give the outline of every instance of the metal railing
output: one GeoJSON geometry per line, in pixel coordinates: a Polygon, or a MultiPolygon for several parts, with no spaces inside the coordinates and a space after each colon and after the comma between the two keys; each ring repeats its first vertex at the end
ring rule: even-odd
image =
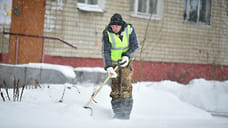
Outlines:
{"type": "Polygon", "coordinates": [[[44,46],[45,40],[45,39],[56,40],[58,40],[63,43],[75,49],[77,49],[77,47],[59,38],[55,37],[44,36],[34,35],[23,34],[17,33],[7,32],[3,32],[3,34],[13,35],[16,36],[16,42],[15,57],[15,64],[17,64],[18,48],[18,40],[20,36],[35,38],[39,38],[43,39],[42,44],[43,42],[42,52],[42,56],[41,61],[43,64],[44,58],[44,50],[45,44],[44,46]]]}

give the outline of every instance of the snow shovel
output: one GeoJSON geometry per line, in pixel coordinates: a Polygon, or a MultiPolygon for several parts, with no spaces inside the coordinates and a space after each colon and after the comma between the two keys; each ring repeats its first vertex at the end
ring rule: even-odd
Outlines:
{"type": "MultiPolygon", "coordinates": [[[[95,97],[100,91],[110,78],[111,77],[109,74],[108,76],[104,82],[103,83],[91,97],[87,103],[84,107],[84,108],[89,109],[91,110],[91,114],[90,114],[92,117],[93,110],[90,106],[89,108],[89,104],[93,101],[95,97]]],[[[117,65],[114,69],[115,72],[118,68],[118,67],[117,65]]]]}

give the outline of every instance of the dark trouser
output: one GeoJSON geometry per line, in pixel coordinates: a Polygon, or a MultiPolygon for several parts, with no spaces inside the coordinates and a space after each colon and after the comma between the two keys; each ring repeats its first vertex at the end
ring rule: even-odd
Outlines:
{"type": "Polygon", "coordinates": [[[115,78],[111,79],[111,86],[112,92],[111,90],[110,96],[112,99],[112,101],[114,101],[121,98],[131,98],[132,96],[132,86],[131,82],[133,73],[132,62],[130,62],[128,66],[123,68],[124,67],[119,67],[116,72],[118,74],[117,78],[115,78]]]}
{"type": "Polygon", "coordinates": [[[132,62],[130,62],[128,66],[123,68],[124,67],[119,67],[116,72],[118,75],[118,77],[116,78],[111,79],[111,86],[112,92],[111,90],[110,96],[112,99],[112,107],[113,111],[115,114],[114,118],[125,119],[129,119],[132,108],[133,103],[132,94],[132,86],[131,82],[133,73],[132,62]]]}

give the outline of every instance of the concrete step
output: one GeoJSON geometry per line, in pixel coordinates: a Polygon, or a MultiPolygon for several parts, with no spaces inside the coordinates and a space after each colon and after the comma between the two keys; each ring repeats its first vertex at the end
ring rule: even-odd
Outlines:
{"type": "Polygon", "coordinates": [[[21,87],[24,85],[46,84],[58,84],[71,83],[75,84],[82,83],[90,83],[99,84],[104,82],[104,81],[107,77],[107,75],[103,68],[99,67],[95,68],[74,68],[69,66],[57,65],[50,64],[34,63],[29,63],[31,64],[16,65],[4,64],[0,64],[0,85],[5,88],[4,80],[6,84],[7,83],[8,88],[13,88],[15,82],[19,82],[19,87],[21,87]]]}

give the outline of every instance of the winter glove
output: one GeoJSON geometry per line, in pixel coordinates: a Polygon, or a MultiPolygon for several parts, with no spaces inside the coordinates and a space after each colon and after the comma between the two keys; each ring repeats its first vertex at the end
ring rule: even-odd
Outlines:
{"type": "Polygon", "coordinates": [[[108,76],[109,74],[110,78],[116,78],[117,77],[117,73],[113,70],[113,67],[109,67],[108,69],[107,67],[108,76]]]}
{"type": "Polygon", "coordinates": [[[128,65],[129,61],[129,57],[127,56],[122,56],[122,58],[120,62],[119,61],[120,67],[126,67],[128,65]]]}

